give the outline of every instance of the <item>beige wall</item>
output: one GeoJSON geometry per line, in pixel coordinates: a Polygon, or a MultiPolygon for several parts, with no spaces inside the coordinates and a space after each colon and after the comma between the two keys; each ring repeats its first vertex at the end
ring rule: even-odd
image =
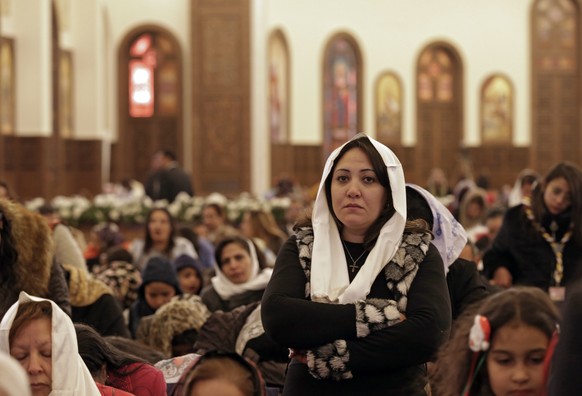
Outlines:
{"type": "Polygon", "coordinates": [[[372,131],[375,125],[373,103],[374,82],[380,73],[388,69],[397,72],[402,79],[405,92],[403,144],[412,145],[416,142],[414,80],[417,56],[424,46],[436,40],[444,40],[455,46],[463,60],[465,85],[465,143],[470,146],[479,145],[479,98],[480,86],[488,74],[500,71],[510,77],[516,90],[515,117],[515,145],[525,145],[530,142],[529,101],[529,40],[528,33],[530,0],[442,0],[436,1],[414,0],[368,0],[364,1],[346,0],[270,0],[265,2],[267,27],[263,40],[273,28],[281,28],[287,36],[291,52],[292,94],[292,139],[294,143],[317,144],[322,142],[321,87],[322,52],[330,36],[339,31],[351,33],[359,44],[363,55],[364,73],[363,101],[364,109],[364,131],[372,131]]]}
{"type": "MultiPolygon", "coordinates": [[[[280,28],[286,36],[291,54],[291,143],[313,145],[322,143],[321,92],[322,54],[328,39],[340,30],[350,33],[359,44],[363,57],[363,81],[364,131],[374,134],[374,83],[379,74],[387,70],[396,71],[402,80],[405,91],[403,145],[415,144],[415,68],[418,55],[424,46],[436,40],[446,40],[457,49],[463,61],[464,75],[464,141],[469,146],[479,146],[479,95],[482,82],[492,73],[500,72],[510,77],[515,89],[515,145],[524,146],[530,144],[530,64],[529,13],[532,0],[363,0],[250,0],[252,12],[251,48],[253,52],[252,61],[252,191],[261,194],[269,188],[271,176],[268,169],[269,149],[266,96],[266,42],[273,29],[280,28]]],[[[97,138],[116,141],[117,134],[117,57],[119,45],[127,33],[139,25],[150,24],[159,25],[174,34],[181,46],[183,63],[184,127],[184,163],[187,170],[192,162],[191,109],[190,0],[68,0],[71,19],[70,31],[60,34],[62,45],[75,53],[75,113],[76,139],[97,138]]],[[[18,135],[49,135],[52,129],[52,107],[50,61],[50,0],[9,0],[11,14],[1,18],[1,34],[16,39],[17,94],[16,99],[16,127],[18,135]]]]}

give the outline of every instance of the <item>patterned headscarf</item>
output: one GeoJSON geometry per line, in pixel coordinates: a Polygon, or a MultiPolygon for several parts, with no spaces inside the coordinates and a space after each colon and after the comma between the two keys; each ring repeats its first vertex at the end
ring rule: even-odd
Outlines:
{"type": "Polygon", "coordinates": [[[211,314],[199,296],[195,295],[188,295],[188,297],[181,299],[175,298],[168,303],[159,308],[151,318],[149,331],[147,333],[147,337],[144,341],[149,345],[158,349],[167,357],[172,357],[172,339],[176,336],[188,330],[199,330],[211,314]]]}
{"type": "Polygon", "coordinates": [[[467,242],[467,235],[465,230],[448,209],[435,197],[429,192],[418,185],[407,183],[406,186],[415,190],[424,198],[431,210],[433,218],[433,225],[432,230],[434,238],[432,242],[438,250],[442,258],[446,274],[449,267],[460,255],[467,242]]]}

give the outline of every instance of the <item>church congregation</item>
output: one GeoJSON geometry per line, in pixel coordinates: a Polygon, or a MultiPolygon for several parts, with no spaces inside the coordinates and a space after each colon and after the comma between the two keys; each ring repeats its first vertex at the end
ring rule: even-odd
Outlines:
{"type": "Polygon", "coordinates": [[[582,287],[582,83],[579,66],[582,52],[582,0],[369,1],[205,0],[1,0],[0,9],[0,396],[206,396],[392,395],[429,396],[582,395],[582,347],[579,340],[582,287]]]}

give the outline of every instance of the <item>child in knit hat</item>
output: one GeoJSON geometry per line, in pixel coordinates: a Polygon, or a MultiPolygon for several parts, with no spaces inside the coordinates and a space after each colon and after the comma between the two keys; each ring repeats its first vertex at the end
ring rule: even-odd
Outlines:
{"type": "Polygon", "coordinates": [[[174,296],[182,294],[175,269],[169,259],[162,257],[154,257],[149,259],[142,273],[142,283],[138,290],[138,298],[132,305],[130,309],[129,326],[133,337],[135,338],[138,326],[142,317],[154,314],[158,308],[169,302],[174,296]]]}
{"type": "Polygon", "coordinates": [[[179,285],[182,292],[188,294],[199,295],[203,287],[203,275],[202,273],[203,267],[200,261],[188,255],[184,254],[176,258],[173,263],[177,273],[179,285]]]}

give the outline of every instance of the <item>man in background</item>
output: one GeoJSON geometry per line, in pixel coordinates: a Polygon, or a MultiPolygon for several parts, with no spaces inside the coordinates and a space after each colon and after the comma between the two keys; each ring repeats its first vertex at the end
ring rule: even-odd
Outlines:
{"type": "Polygon", "coordinates": [[[194,193],[190,176],[179,167],[176,156],[172,151],[165,149],[161,149],[152,154],[151,171],[146,182],[145,187],[146,194],[154,201],[164,199],[171,203],[180,192],[184,192],[193,197],[194,193]]]}

